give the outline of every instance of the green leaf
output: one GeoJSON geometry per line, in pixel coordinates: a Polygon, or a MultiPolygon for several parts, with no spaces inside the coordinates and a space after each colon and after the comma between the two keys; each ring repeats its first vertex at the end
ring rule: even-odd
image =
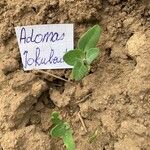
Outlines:
{"type": "Polygon", "coordinates": [[[52,137],[63,137],[65,135],[66,129],[64,124],[59,124],[57,125],[52,129],[50,133],[52,137]]]}
{"type": "Polygon", "coordinates": [[[94,60],[98,57],[99,53],[99,49],[97,48],[92,48],[88,50],[87,51],[86,56],[86,60],[88,64],[91,64],[93,61],[94,60]]]}
{"type": "Polygon", "coordinates": [[[52,137],[57,137],[62,138],[65,146],[66,146],[67,150],[75,150],[75,143],[72,135],[72,131],[69,124],[67,122],[63,121],[61,117],[58,112],[53,112],[52,115],[51,119],[53,123],[55,126],[51,129],[50,133],[52,137]]]}
{"type": "Polygon", "coordinates": [[[71,130],[67,130],[65,135],[63,136],[63,140],[65,145],[67,149],[68,150],[75,150],[75,142],[74,142],[72,134],[72,130],[70,129],[71,130]]]}
{"type": "Polygon", "coordinates": [[[51,119],[54,125],[55,125],[59,124],[63,122],[58,112],[53,112],[52,115],[51,119]]]}
{"type": "Polygon", "coordinates": [[[91,143],[95,141],[98,136],[98,130],[96,130],[95,132],[94,130],[94,134],[93,132],[89,137],[89,142],[91,143]]]}
{"type": "Polygon", "coordinates": [[[82,79],[88,72],[88,68],[83,62],[79,61],[77,61],[74,66],[73,71],[72,69],[73,79],[75,79],[77,81],[82,79]]]}
{"type": "Polygon", "coordinates": [[[96,46],[96,45],[99,40],[101,32],[101,29],[99,25],[95,25],[95,26],[91,28],[84,34],[83,33],[83,37],[82,35],[78,42],[77,47],[77,48],[82,50],[85,51],[91,48],[97,47],[96,46]]]}
{"type": "Polygon", "coordinates": [[[63,56],[64,61],[68,64],[72,66],[74,65],[77,60],[82,60],[84,57],[84,52],[80,50],[75,50],[77,49],[69,51],[63,56]]]}

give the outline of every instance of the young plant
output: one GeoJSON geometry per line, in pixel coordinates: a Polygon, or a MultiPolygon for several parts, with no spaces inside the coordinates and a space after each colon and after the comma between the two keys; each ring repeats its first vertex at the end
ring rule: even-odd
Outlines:
{"type": "Polygon", "coordinates": [[[89,137],[89,143],[91,143],[95,141],[98,136],[98,130],[95,130],[89,137]]]}
{"type": "Polygon", "coordinates": [[[97,43],[99,40],[101,32],[101,29],[99,25],[95,25],[95,26],[91,28],[84,34],[82,35],[77,44],[77,48],[73,50],[68,51],[64,56],[63,58],[66,63],[72,66],[73,66],[72,74],[72,78],[76,80],[76,81],[80,80],[86,75],[87,75],[90,70],[90,66],[93,61],[98,57],[99,53],[99,48],[96,48],[97,43]]]}
{"type": "Polygon", "coordinates": [[[75,150],[75,143],[72,135],[72,131],[68,123],[63,120],[62,119],[58,112],[53,112],[51,118],[51,120],[54,126],[50,132],[50,135],[53,137],[57,137],[62,138],[65,146],[66,146],[67,150],[75,150]]]}

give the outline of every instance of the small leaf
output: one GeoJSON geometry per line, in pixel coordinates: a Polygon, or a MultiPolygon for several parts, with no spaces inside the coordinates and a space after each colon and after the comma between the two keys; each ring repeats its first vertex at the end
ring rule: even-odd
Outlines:
{"type": "Polygon", "coordinates": [[[73,79],[75,79],[77,81],[82,79],[88,72],[88,68],[83,62],[79,61],[77,61],[74,66],[73,70],[72,71],[73,75],[73,79]]]}
{"type": "Polygon", "coordinates": [[[72,66],[74,65],[77,60],[82,60],[84,57],[84,52],[80,50],[75,50],[77,49],[69,51],[63,56],[64,61],[68,64],[72,66]]]}
{"type": "Polygon", "coordinates": [[[64,122],[65,128],[66,130],[70,129],[70,125],[66,122],[64,122]]]}
{"type": "Polygon", "coordinates": [[[63,140],[65,145],[67,149],[68,150],[75,150],[75,144],[72,134],[72,130],[70,129],[71,130],[67,130],[65,135],[63,136],[63,140]]]}
{"type": "Polygon", "coordinates": [[[55,125],[59,124],[63,122],[58,112],[53,112],[52,115],[51,119],[54,125],[55,125]]]}
{"type": "Polygon", "coordinates": [[[88,64],[91,64],[93,61],[94,60],[98,57],[99,53],[99,49],[97,48],[92,48],[88,50],[86,54],[86,60],[88,64]]]}
{"type": "Polygon", "coordinates": [[[64,124],[59,124],[57,125],[52,129],[50,133],[52,137],[63,137],[65,135],[66,129],[64,124]]]}
{"type": "Polygon", "coordinates": [[[93,132],[89,137],[89,142],[91,143],[95,141],[98,135],[98,130],[96,130],[95,132],[94,130],[94,134],[93,132]]]}
{"type": "Polygon", "coordinates": [[[84,34],[83,33],[83,37],[82,35],[78,42],[77,47],[77,48],[82,50],[85,51],[91,48],[97,47],[96,46],[96,45],[99,40],[101,32],[101,29],[99,25],[95,25],[95,26],[91,28],[84,34]]]}
{"type": "Polygon", "coordinates": [[[75,143],[72,135],[72,131],[69,124],[67,122],[63,121],[61,117],[58,112],[53,112],[52,115],[51,119],[55,126],[51,129],[50,134],[53,137],[57,137],[62,138],[65,146],[66,146],[67,150],[75,150],[75,143]]]}

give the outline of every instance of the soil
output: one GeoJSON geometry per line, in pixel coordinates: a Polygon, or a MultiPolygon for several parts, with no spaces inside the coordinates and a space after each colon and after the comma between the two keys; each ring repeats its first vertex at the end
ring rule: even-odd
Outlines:
{"type": "MultiPolygon", "coordinates": [[[[50,118],[50,114],[55,110],[61,113],[64,119],[69,122],[74,132],[73,134],[76,144],[76,150],[149,150],[150,148],[150,0],[92,0],[33,0],[0,0],[0,94],[0,150],[65,150],[61,139],[54,139],[49,136],[49,130],[53,127],[50,118]],[[80,82],[65,82],[42,73],[31,71],[23,72],[19,50],[14,29],[15,26],[38,24],[50,24],[53,23],[75,23],[75,44],[82,33],[95,24],[99,24],[103,30],[98,46],[101,50],[101,55],[92,65],[91,72],[80,82]],[[79,118],[78,113],[79,111],[88,131],[86,133],[79,118]],[[95,132],[95,138],[92,136],[95,132]]],[[[69,78],[70,70],[46,70],[63,78],[69,78]]]]}

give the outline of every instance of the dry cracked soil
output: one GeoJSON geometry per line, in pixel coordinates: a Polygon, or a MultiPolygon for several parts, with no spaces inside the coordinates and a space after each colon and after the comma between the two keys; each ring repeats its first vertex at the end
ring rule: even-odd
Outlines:
{"type": "MultiPolygon", "coordinates": [[[[25,0],[0,0],[0,150],[64,150],[63,142],[58,139],[54,139],[49,136],[49,130],[53,127],[50,118],[50,114],[54,111],[60,112],[64,119],[69,122],[72,128],[77,150],[150,150],[150,0],[25,0]],[[101,54],[97,60],[93,63],[90,73],[81,82],[65,82],[52,77],[44,73],[32,71],[23,72],[19,50],[14,29],[15,26],[39,24],[52,24],[55,23],[75,23],[75,44],[82,33],[95,24],[99,24],[103,30],[98,46],[101,50],[101,54]],[[80,113],[88,131],[86,133],[79,118],[78,113],[80,113]]],[[[61,77],[68,79],[70,74],[70,70],[47,70],[46,73],[52,73],[61,77]]]]}

